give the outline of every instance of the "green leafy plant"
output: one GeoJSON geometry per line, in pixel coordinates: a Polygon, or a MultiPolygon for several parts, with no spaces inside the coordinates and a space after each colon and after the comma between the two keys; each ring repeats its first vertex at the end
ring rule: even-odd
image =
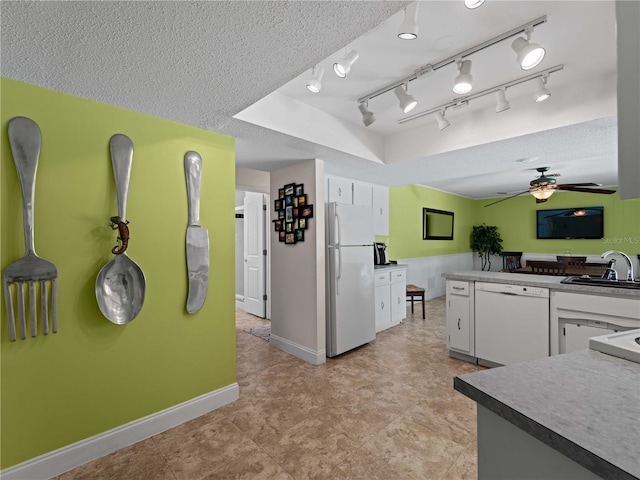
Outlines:
{"type": "Polygon", "coordinates": [[[472,227],[471,238],[471,249],[477,252],[482,261],[482,271],[491,269],[490,255],[499,255],[502,251],[502,240],[500,235],[496,226],[487,225],[483,223],[482,225],[477,225],[472,227]]]}

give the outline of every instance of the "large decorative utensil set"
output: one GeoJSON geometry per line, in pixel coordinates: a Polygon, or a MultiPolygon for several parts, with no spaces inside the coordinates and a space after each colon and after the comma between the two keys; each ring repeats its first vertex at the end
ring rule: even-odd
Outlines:
{"type": "MultiPolygon", "coordinates": [[[[27,337],[27,326],[25,300],[25,285],[27,288],[31,337],[36,337],[38,332],[37,311],[40,303],[42,333],[57,332],[57,269],[52,263],[36,255],[34,237],[34,208],[36,172],[41,145],[41,133],[37,124],[27,117],[14,117],[9,122],[8,130],[11,149],[21,186],[22,196],[25,255],[7,267],[2,276],[10,340],[15,342],[16,336],[15,306],[16,306],[21,340],[27,337]]],[[[138,315],[144,302],[146,284],[144,274],[138,265],[126,255],[129,233],[126,209],[133,155],[133,143],[126,135],[116,134],[110,138],[110,149],[117,194],[118,217],[111,217],[112,227],[118,230],[120,245],[113,248],[114,257],[100,270],[96,280],[95,290],[97,303],[102,314],[114,324],[127,324],[138,315]]],[[[202,168],[202,159],[198,153],[189,150],[184,157],[184,167],[187,191],[188,209],[188,223],[186,235],[186,255],[189,284],[186,309],[189,314],[200,310],[204,303],[208,288],[209,258],[209,242],[207,230],[199,226],[199,202],[202,168]]]]}

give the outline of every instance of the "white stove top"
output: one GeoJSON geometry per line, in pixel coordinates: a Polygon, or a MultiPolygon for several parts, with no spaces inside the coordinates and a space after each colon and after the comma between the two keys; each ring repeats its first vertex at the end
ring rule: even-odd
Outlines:
{"type": "Polygon", "coordinates": [[[635,362],[640,364],[640,329],[636,329],[589,338],[589,345],[590,349],[635,362]]]}

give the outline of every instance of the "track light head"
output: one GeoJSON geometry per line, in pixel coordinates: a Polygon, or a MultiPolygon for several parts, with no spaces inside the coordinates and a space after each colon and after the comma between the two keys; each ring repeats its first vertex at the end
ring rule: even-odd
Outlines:
{"type": "Polygon", "coordinates": [[[404,87],[402,85],[398,86],[394,89],[394,93],[398,99],[400,108],[403,113],[408,113],[416,107],[417,103],[414,97],[406,92],[406,83],[404,87]]]}
{"type": "Polygon", "coordinates": [[[439,130],[443,130],[451,125],[449,121],[444,117],[445,110],[444,109],[442,110],[437,112],[435,116],[437,121],[439,130]]]}
{"type": "Polygon", "coordinates": [[[359,55],[356,50],[351,50],[346,56],[337,62],[333,64],[334,71],[339,78],[344,78],[348,75],[353,64],[358,59],[359,55]]]}
{"type": "Polygon", "coordinates": [[[362,121],[366,128],[376,121],[375,114],[368,109],[368,102],[363,102],[358,105],[358,108],[362,116],[362,121]]]}
{"type": "Polygon", "coordinates": [[[534,80],[534,100],[538,103],[547,100],[551,95],[550,91],[546,88],[546,84],[547,80],[545,76],[539,77],[534,80]]]}
{"type": "Polygon", "coordinates": [[[405,18],[398,31],[398,38],[405,40],[415,40],[418,36],[418,28],[417,20],[418,2],[416,1],[407,6],[405,10],[405,18]]]}
{"type": "Polygon", "coordinates": [[[497,93],[497,99],[496,110],[495,108],[496,113],[499,113],[507,110],[510,109],[510,105],[506,98],[506,88],[503,87],[495,93],[497,93]]]}
{"type": "Polygon", "coordinates": [[[544,58],[546,50],[536,43],[530,43],[530,37],[532,30],[530,26],[526,31],[527,38],[519,37],[512,42],[512,48],[517,55],[517,61],[523,70],[530,70],[539,64],[544,58]]]}
{"type": "Polygon", "coordinates": [[[461,60],[456,62],[458,66],[459,74],[455,79],[453,89],[454,93],[459,94],[464,94],[469,93],[472,89],[472,77],[470,73],[472,62],[471,60],[461,60]]]}
{"type": "Polygon", "coordinates": [[[473,9],[477,8],[483,4],[485,0],[465,0],[465,6],[469,9],[473,9]]]}
{"type": "Polygon", "coordinates": [[[324,67],[318,67],[314,67],[312,73],[312,77],[308,81],[306,87],[310,92],[315,93],[320,93],[322,86],[321,82],[325,71],[324,67]]]}

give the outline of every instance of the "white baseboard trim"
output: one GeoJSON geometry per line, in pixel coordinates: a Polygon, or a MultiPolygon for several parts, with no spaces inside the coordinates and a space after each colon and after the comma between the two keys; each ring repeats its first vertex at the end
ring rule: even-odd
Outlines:
{"type": "Polygon", "coordinates": [[[235,401],[239,398],[239,385],[235,383],[230,385],[152,414],[107,431],[34,458],[19,464],[0,471],[0,479],[5,480],[46,480],[125,447],[145,439],[235,401]]]}
{"type": "Polygon", "coordinates": [[[306,347],[302,346],[271,333],[269,341],[272,346],[295,356],[314,365],[319,365],[326,362],[326,350],[314,351],[306,347]]]}

